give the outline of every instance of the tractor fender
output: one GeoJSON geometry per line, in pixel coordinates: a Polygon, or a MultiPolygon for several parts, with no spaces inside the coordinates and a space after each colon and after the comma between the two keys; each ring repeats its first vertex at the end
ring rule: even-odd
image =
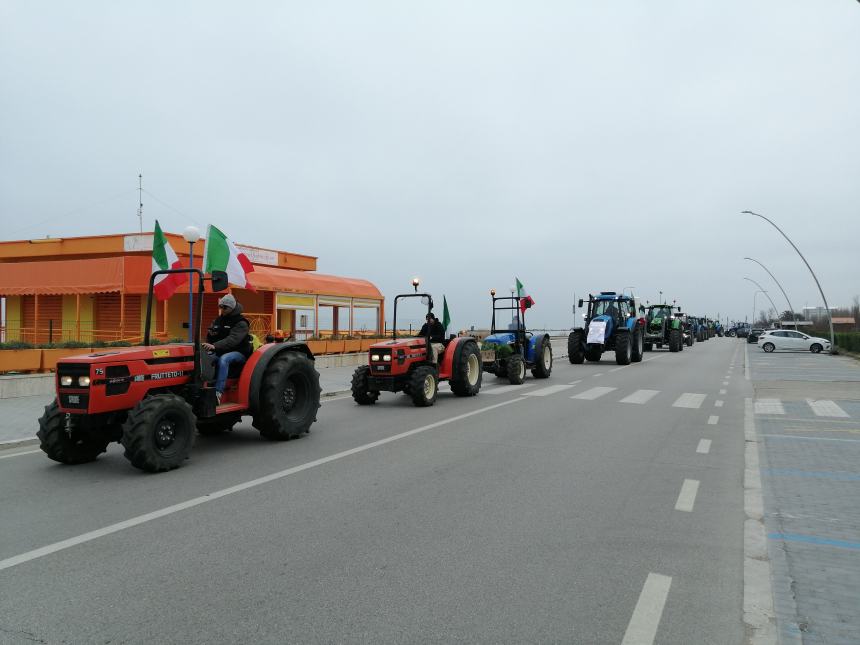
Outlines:
{"type": "Polygon", "coordinates": [[[309,359],[314,360],[313,354],[304,342],[284,342],[282,343],[270,343],[262,346],[249,357],[243,370],[238,385],[238,403],[247,406],[251,413],[256,412],[259,405],[259,394],[262,383],[263,376],[269,364],[274,358],[283,353],[292,351],[304,353],[309,359]]]}
{"type": "Polygon", "coordinates": [[[459,361],[463,348],[468,341],[478,342],[472,337],[464,336],[452,339],[447,346],[441,363],[439,366],[439,374],[440,378],[451,378],[453,375],[453,365],[456,364],[455,361],[459,361]]]}
{"type": "Polygon", "coordinates": [[[549,334],[543,333],[545,334],[536,334],[531,337],[526,354],[526,359],[528,363],[535,363],[538,358],[537,353],[538,348],[545,337],[547,342],[550,342],[549,338],[549,334]]]}

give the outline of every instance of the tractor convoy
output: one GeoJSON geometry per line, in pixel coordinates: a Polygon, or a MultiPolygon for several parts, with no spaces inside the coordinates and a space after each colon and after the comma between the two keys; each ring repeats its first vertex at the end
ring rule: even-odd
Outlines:
{"type": "MultiPolygon", "coordinates": [[[[215,270],[209,278],[197,269],[167,269],[151,273],[142,346],[109,348],[89,354],[61,359],[55,372],[56,397],[39,420],[39,446],[51,459],[68,465],[94,461],[113,442],[119,442],[132,466],[147,472],[164,472],[180,467],[189,456],[196,434],[213,435],[229,431],[246,415],[264,439],[291,440],[309,432],[320,406],[321,388],[313,354],[304,342],[268,342],[255,349],[244,363],[231,366],[222,396],[215,392],[215,365],[200,340],[205,282],[213,293],[227,290],[227,275],[215,270]],[[168,274],[189,274],[194,284],[193,342],[153,345],[150,332],[155,278],[168,274]]],[[[534,304],[530,296],[497,297],[492,289],[489,334],[449,334],[432,314],[434,301],[430,293],[418,293],[418,280],[413,280],[414,292],[395,296],[391,337],[371,345],[365,363],[354,369],[350,390],[355,403],[363,407],[377,403],[382,392],[405,393],[415,407],[431,407],[437,400],[440,382],[447,382],[455,397],[472,397],[480,393],[484,371],[517,386],[523,383],[529,370],[535,379],[549,379],[553,368],[553,349],[549,333],[527,330],[524,313],[534,304]],[[427,323],[418,334],[398,330],[398,306],[415,299],[427,308],[427,323]]],[[[604,352],[612,352],[618,366],[641,362],[644,352],[665,348],[676,353],[723,332],[711,319],[686,315],[675,304],[642,304],[631,294],[603,291],[577,302],[584,309],[582,326],[573,329],[567,339],[569,363],[599,362],[604,352]]]]}

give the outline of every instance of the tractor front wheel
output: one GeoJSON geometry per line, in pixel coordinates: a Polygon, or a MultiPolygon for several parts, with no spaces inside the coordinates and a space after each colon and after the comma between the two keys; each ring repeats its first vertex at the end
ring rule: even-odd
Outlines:
{"type": "Polygon", "coordinates": [[[682,339],[680,336],[680,330],[676,329],[671,329],[669,335],[669,352],[677,352],[681,350],[682,344],[682,339]]]}
{"type": "Polygon", "coordinates": [[[356,403],[360,405],[372,405],[377,401],[380,395],[380,391],[370,390],[368,385],[370,372],[370,366],[364,365],[356,368],[352,378],[351,385],[352,396],[356,403]]]}
{"type": "Polygon", "coordinates": [[[409,380],[409,390],[413,403],[417,407],[427,407],[431,406],[435,403],[438,392],[438,377],[435,368],[428,366],[420,366],[414,370],[409,380]]]}
{"type": "Polygon", "coordinates": [[[520,385],[524,382],[526,370],[526,365],[521,355],[513,355],[507,362],[507,374],[510,384],[520,385]]]}
{"type": "Polygon", "coordinates": [[[459,358],[453,366],[453,373],[449,384],[452,391],[456,396],[474,396],[480,391],[482,380],[483,369],[480,351],[476,343],[472,341],[466,341],[460,352],[459,358]]]}
{"type": "Polygon", "coordinates": [[[123,427],[121,442],[125,449],[125,456],[131,463],[135,467],[148,472],[162,472],[177,468],[187,459],[194,441],[196,419],[191,407],[184,399],[174,394],[167,393],[150,396],[139,402],[129,413],[123,427]]]}
{"type": "Polygon", "coordinates": [[[552,369],[552,363],[553,359],[551,341],[545,336],[536,348],[535,357],[535,365],[532,370],[532,374],[535,378],[544,379],[550,376],[552,369]]]}
{"type": "Polygon", "coordinates": [[[66,464],[79,464],[94,461],[101,453],[105,452],[110,440],[107,432],[103,435],[83,431],[74,415],[69,415],[60,411],[56,398],[52,403],[45,407],[45,412],[39,420],[39,428],[37,435],[40,441],[40,448],[52,460],[66,464]]]}
{"type": "Polygon", "coordinates": [[[568,341],[568,355],[570,363],[575,364],[582,364],[585,358],[583,337],[585,333],[581,330],[574,330],[569,334],[568,341]]]}
{"type": "Polygon", "coordinates": [[[629,365],[631,361],[631,337],[629,331],[625,330],[623,331],[619,330],[616,334],[615,345],[616,363],[619,365],[629,365]]]}
{"type": "Polygon", "coordinates": [[[302,434],[308,432],[320,406],[320,394],[319,375],[315,368],[313,361],[304,354],[296,351],[286,351],[272,359],[266,368],[263,378],[259,399],[260,408],[254,419],[254,425],[263,437],[272,440],[285,440],[298,437],[302,434]]]}

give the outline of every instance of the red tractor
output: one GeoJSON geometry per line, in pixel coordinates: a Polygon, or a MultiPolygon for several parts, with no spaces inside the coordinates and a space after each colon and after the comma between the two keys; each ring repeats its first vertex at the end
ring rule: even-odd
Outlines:
{"type": "MultiPolygon", "coordinates": [[[[313,355],[305,344],[295,342],[271,343],[260,346],[236,372],[230,374],[220,404],[216,400],[214,385],[215,368],[208,354],[201,353],[200,336],[204,282],[204,274],[195,268],[157,271],[150,277],[143,347],[109,348],[85,355],[66,358],[58,363],[56,373],[57,396],[39,420],[40,448],[54,461],[72,465],[93,461],[114,441],[121,442],[132,465],[145,471],[160,472],[177,468],[187,459],[197,431],[204,435],[228,431],[245,415],[253,415],[253,424],[266,439],[286,440],[308,432],[320,406],[320,386],[313,355]],[[190,273],[197,276],[197,315],[193,343],[150,346],[150,324],[154,278],[168,273],[190,273]]],[[[211,279],[213,292],[227,288],[226,275],[215,271],[211,279]]]]}
{"type": "Polygon", "coordinates": [[[413,281],[416,293],[396,295],[394,302],[393,340],[382,341],[371,346],[369,350],[369,364],[357,367],[352,379],[352,396],[359,405],[373,405],[378,399],[381,391],[404,392],[410,396],[415,406],[424,407],[433,405],[436,401],[439,381],[449,381],[452,392],[458,396],[474,396],[479,392],[482,380],[482,366],[480,350],[475,339],[471,337],[454,337],[444,341],[442,350],[434,361],[430,337],[397,337],[397,314],[398,300],[417,297],[428,306],[428,313],[432,311],[433,303],[431,294],[417,293],[418,281],[413,281]]]}

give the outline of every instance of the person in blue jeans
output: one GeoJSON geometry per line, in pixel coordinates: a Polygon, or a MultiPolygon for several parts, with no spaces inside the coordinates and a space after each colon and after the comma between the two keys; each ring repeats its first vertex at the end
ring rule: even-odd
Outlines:
{"type": "Polygon", "coordinates": [[[242,306],[232,294],[227,294],[218,300],[219,315],[212,323],[207,332],[207,342],[201,344],[202,348],[212,355],[213,361],[216,365],[217,373],[215,388],[217,401],[220,405],[225,386],[230,365],[236,363],[244,363],[253,351],[248,320],[242,316],[243,310],[242,306]]]}

